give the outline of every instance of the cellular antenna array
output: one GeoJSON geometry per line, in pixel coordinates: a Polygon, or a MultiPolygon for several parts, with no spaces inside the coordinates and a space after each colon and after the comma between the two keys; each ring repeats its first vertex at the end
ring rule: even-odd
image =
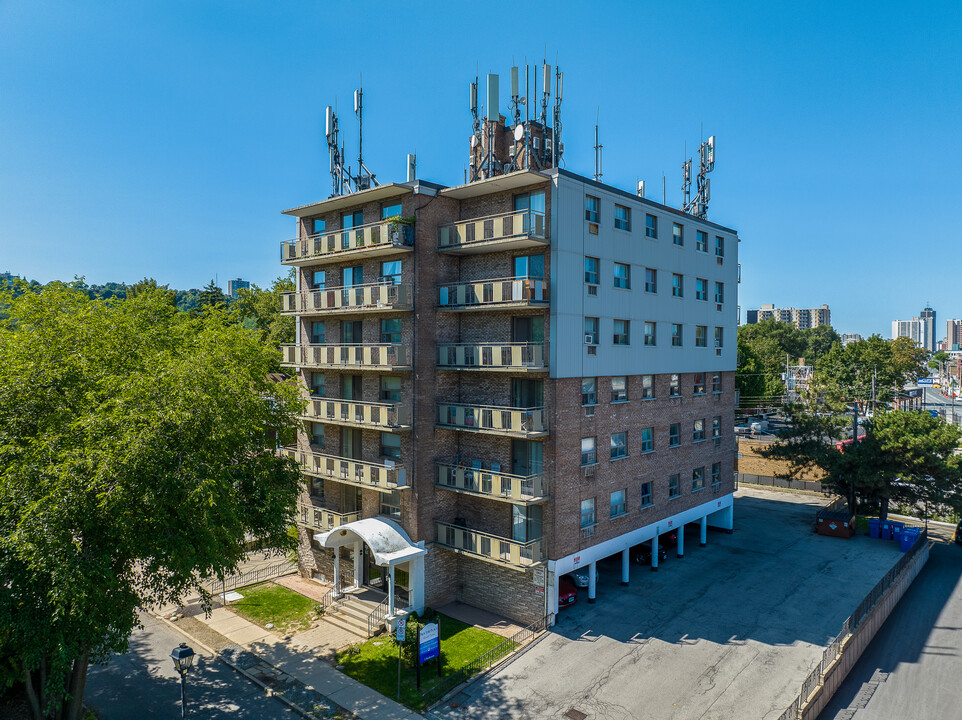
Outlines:
{"type": "Polygon", "coordinates": [[[325,121],[325,132],[330,160],[330,171],[332,178],[332,191],[330,198],[366,189],[380,184],[363,162],[362,148],[363,138],[363,90],[359,87],[354,93],[354,109],[358,124],[358,170],[356,175],[352,173],[350,166],[346,165],[344,143],[340,140],[338,118],[335,110],[330,106],[326,106],[325,121]]]}
{"type": "Polygon", "coordinates": [[[699,162],[699,171],[696,179],[697,185],[695,198],[691,200],[691,181],[692,161],[691,157],[682,164],[683,178],[682,188],[684,196],[683,211],[702,219],[707,217],[708,204],[710,199],[710,179],[706,176],[714,169],[715,136],[711,136],[707,141],[701,143],[698,150],[699,162]]]}

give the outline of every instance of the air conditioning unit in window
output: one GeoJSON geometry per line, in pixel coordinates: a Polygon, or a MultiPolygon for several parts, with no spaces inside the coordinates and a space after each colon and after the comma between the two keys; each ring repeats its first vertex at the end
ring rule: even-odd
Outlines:
{"type": "Polygon", "coordinates": [[[589,478],[594,476],[597,467],[598,466],[594,465],[583,466],[583,473],[584,477],[589,478]]]}
{"type": "Polygon", "coordinates": [[[597,355],[597,347],[592,345],[587,347],[587,354],[590,355],[597,355]]]}
{"type": "Polygon", "coordinates": [[[594,344],[593,339],[593,335],[591,334],[585,334],[584,339],[585,344],[590,345],[594,344]]]}
{"type": "Polygon", "coordinates": [[[721,311],[723,310],[723,306],[722,303],[717,303],[716,305],[716,309],[717,311],[721,311]]]}
{"type": "Polygon", "coordinates": [[[714,446],[716,447],[720,447],[721,443],[721,438],[719,437],[715,437],[714,440],[714,446]]]}
{"type": "Polygon", "coordinates": [[[718,265],[723,265],[724,261],[724,258],[722,257],[717,257],[716,255],[716,261],[718,265]]]}
{"type": "Polygon", "coordinates": [[[595,526],[590,526],[588,527],[582,528],[582,533],[584,538],[592,537],[594,534],[595,526]]]}
{"type": "Polygon", "coordinates": [[[720,348],[716,349],[716,356],[722,357],[722,350],[723,349],[720,348]]]}
{"type": "Polygon", "coordinates": [[[597,290],[598,290],[597,286],[593,285],[588,285],[587,288],[587,294],[590,296],[597,296],[597,290]]]}

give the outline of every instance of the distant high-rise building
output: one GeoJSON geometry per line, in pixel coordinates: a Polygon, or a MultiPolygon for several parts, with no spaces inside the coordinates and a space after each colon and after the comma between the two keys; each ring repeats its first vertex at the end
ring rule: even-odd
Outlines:
{"type": "Polygon", "coordinates": [[[922,345],[931,352],[934,352],[936,348],[936,311],[930,307],[925,307],[920,314],[920,320],[923,326],[922,330],[923,338],[922,345]]]}
{"type": "Polygon", "coordinates": [[[946,351],[957,351],[962,350],[962,320],[954,319],[947,321],[946,340],[946,351]]]}
{"type": "Polygon", "coordinates": [[[860,342],[864,339],[860,334],[856,333],[849,334],[842,334],[841,339],[842,345],[845,346],[853,342],[860,342]]]}
{"type": "Polygon", "coordinates": [[[768,319],[774,319],[780,322],[786,322],[794,324],[798,329],[807,329],[817,327],[821,325],[831,325],[831,318],[829,306],[824,304],[817,308],[807,309],[785,308],[777,308],[772,304],[764,304],[757,310],[748,310],[746,314],[746,323],[753,324],[768,319]]]}
{"type": "Polygon", "coordinates": [[[227,287],[227,293],[229,297],[237,297],[237,291],[242,288],[250,288],[250,282],[239,278],[232,280],[228,280],[227,287]]]}

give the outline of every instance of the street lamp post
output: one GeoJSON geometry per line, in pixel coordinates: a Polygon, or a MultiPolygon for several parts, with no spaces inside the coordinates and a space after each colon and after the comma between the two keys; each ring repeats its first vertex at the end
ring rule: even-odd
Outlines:
{"type": "Polygon", "coordinates": [[[185,692],[186,684],[186,675],[192,664],[195,653],[186,643],[182,643],[171,652],[171,657],[174,663],[175,669],[180,676],[181,681],[182,701],[182,718],[186,718],[186,696],[185,692]]]}

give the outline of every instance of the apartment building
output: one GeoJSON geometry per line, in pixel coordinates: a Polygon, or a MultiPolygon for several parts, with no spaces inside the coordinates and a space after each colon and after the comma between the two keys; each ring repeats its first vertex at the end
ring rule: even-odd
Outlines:
{"type": "Polygon", "coordinates": [[[777,308],[772,304],[763,304],[759,309],[746,311],[746,324],[754,324],[767,319],[774,319],[780,322],[786,322],[794,324],[798,329],[808,329],[824,325],[831,325],[831,314],[829,306],[824,304],[817,308],[806,309],[786,308],[777,308]]]}
{"type": "MultiPolygon", "coordinates": [[[[366,587],[387,592],[388,621],[399,612],[459,600],[525,623],[556,614],[559,577],[610,556],[620,557],[620,581],[629,582],[629,549],[687,525],[704,545],[708,527],[732,528],[738,251],[736,231],[542,162],[538,169],[521,168],[451,188],[420,180],[382,185],[284,211],[297,220],[296,238],[281,244],[282,265],[296,267],[297,290],[284,296],[282,312],[297,319],[297,343],[284,348],[284,365],[297,373],[308,404],[296,445],[284,448],[303,468],[304,488],[297,512],[300,572],[343,588],[366,587]]],[[[514,134],[501,117],[497,129],[504,156],[514,134]]],[[[598,596],[591,571],[590,600],[598,596]]]]}
{"type": "Polygon", "coordinates": [[[937,341],[935,331],[936,313],[932,308],[926,307],[921,311],[920,316],[914,317],[908,321],[902,321],[898,320],[892,321],[892,340],[901,337],[908,337],[924,349],[934,352],[937,341]]]}

